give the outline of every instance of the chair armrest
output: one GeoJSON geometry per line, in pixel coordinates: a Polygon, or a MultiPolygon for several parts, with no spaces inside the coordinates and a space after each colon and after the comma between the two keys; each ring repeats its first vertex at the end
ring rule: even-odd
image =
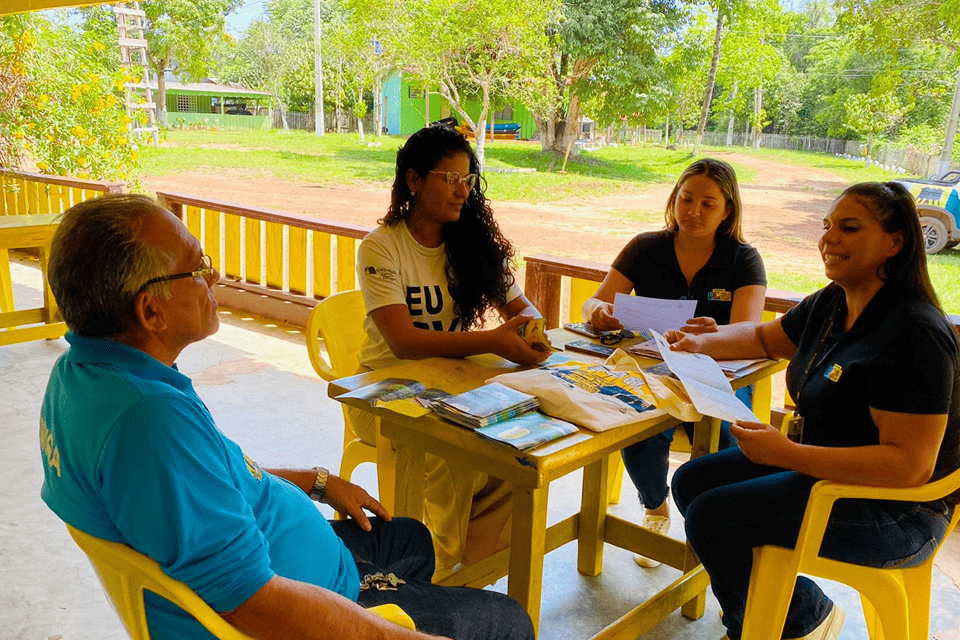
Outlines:
{"type": "Polygon", "coordinates": [[[320,316],[318,311],[319,307],[315,307],[308,316],[307,326],[305,327],[304,331],[308,353],[311,363],[317,374],[323,379],[329,382],[336,380],[341,377],[334,372],[330,365],[320,354],[320,343],[319,336],[320,316]]]}
{"type": "Polygon", "coordinates": [[[835,501],[839,499],[854,498],[877,500],[891,500],[917,502],[926,502],[936,500],[949,495],[960,488],[960,469],[943,478],[917,487],[893,488],[846,484],[823,480],[819,481],[812,487],[798,537],[797,548],[801,555],[811,554],[818,555],[827,523],[835,501]]]}

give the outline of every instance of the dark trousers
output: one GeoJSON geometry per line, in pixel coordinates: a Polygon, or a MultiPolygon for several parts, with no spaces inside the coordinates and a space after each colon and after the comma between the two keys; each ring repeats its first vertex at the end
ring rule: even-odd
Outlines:
{"type": "MultiPolygon", "coordinates": [[[[792,471],[751,463],[739,449],[730,449],[691,460],[679,468],[673,478],[674,503],[684,515],[687,539],[710,576],[712,588],[723,610],[723,622],[732,640],[740,639],[752,563],[752,548],[770,544],[786,548],[794,548],[810,491],[816,479],[792,471]]],[[[870,567],[915,566],[928,558],[944,535],[951,510],[906,502],[847,499],[836,502],[830,517],[820,552],[820,556],[870,567]]],[[[782,638],[800,638],[813,631],[828,615],[833,604],[813,581],[805,577],[798,577],[782,638]]]]}
{"type": "Polygon", "coordinates": [[[360,593],[358,603],[366,608],[389,603],[397,604],[413,619],[418,631],[440,635],[458,640],[533,640],[535,636],[529,615],[514,599],[500,593],[463,587],[442,587],[430,583],[434,572],[435,557],[430,533],[420,522],[405,518],[394,518],[390,523],[374,517],[372,532],[364,532],[353,520],[332,521],[334,530],[354,557],[361,579],[366,575],[378,573],[392,573],[406,581],[395,591],[379,591],[372,589],[360,593]]]}

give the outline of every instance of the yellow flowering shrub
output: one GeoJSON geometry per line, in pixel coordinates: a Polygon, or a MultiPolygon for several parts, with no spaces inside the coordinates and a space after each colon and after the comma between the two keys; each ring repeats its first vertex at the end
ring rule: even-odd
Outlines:
{"type": "Polygon", "coordinates": [[[83,176],[95,179],[122,180],[139,172],[138,142],[129,139],[129,130],[147,119],[141,111],[132,121],[125,111],[125,83],[135,81],[120,65],[116,35],[78,30],[68,25],[54,24],[37,13],[0,18],[0,166],[35,165],[40,171],[53,174],[83,176]]]}

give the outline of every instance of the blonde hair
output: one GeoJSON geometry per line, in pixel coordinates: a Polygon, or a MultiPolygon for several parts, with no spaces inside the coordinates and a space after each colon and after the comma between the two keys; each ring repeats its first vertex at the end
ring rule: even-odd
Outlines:
{"type": "Polygon", "coordinates": [[[704,158],[696,161],[687,167],[678,179],[668,199],[665,211],[665,222],[667,230],[675,234],[679,228],[676,218],[676,199],[682,185],[692,176],[703,175],[715,182],[723,194],[728,213],[717,229],[716,234],[727,236],[741,243],[745,242],[742,232],[742,207],[737,179],[734,169],[727,163],[721,160],[710,158],[704,158]]]}

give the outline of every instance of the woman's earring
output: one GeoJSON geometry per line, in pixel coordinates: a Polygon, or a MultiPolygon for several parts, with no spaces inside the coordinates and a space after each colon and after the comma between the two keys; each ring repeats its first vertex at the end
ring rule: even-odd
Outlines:
{"type": "Polygon", "coordinates": [[[416,193],[416,190],[412,190],[410,191],[411,197],[415,197],[416,193]]]}

